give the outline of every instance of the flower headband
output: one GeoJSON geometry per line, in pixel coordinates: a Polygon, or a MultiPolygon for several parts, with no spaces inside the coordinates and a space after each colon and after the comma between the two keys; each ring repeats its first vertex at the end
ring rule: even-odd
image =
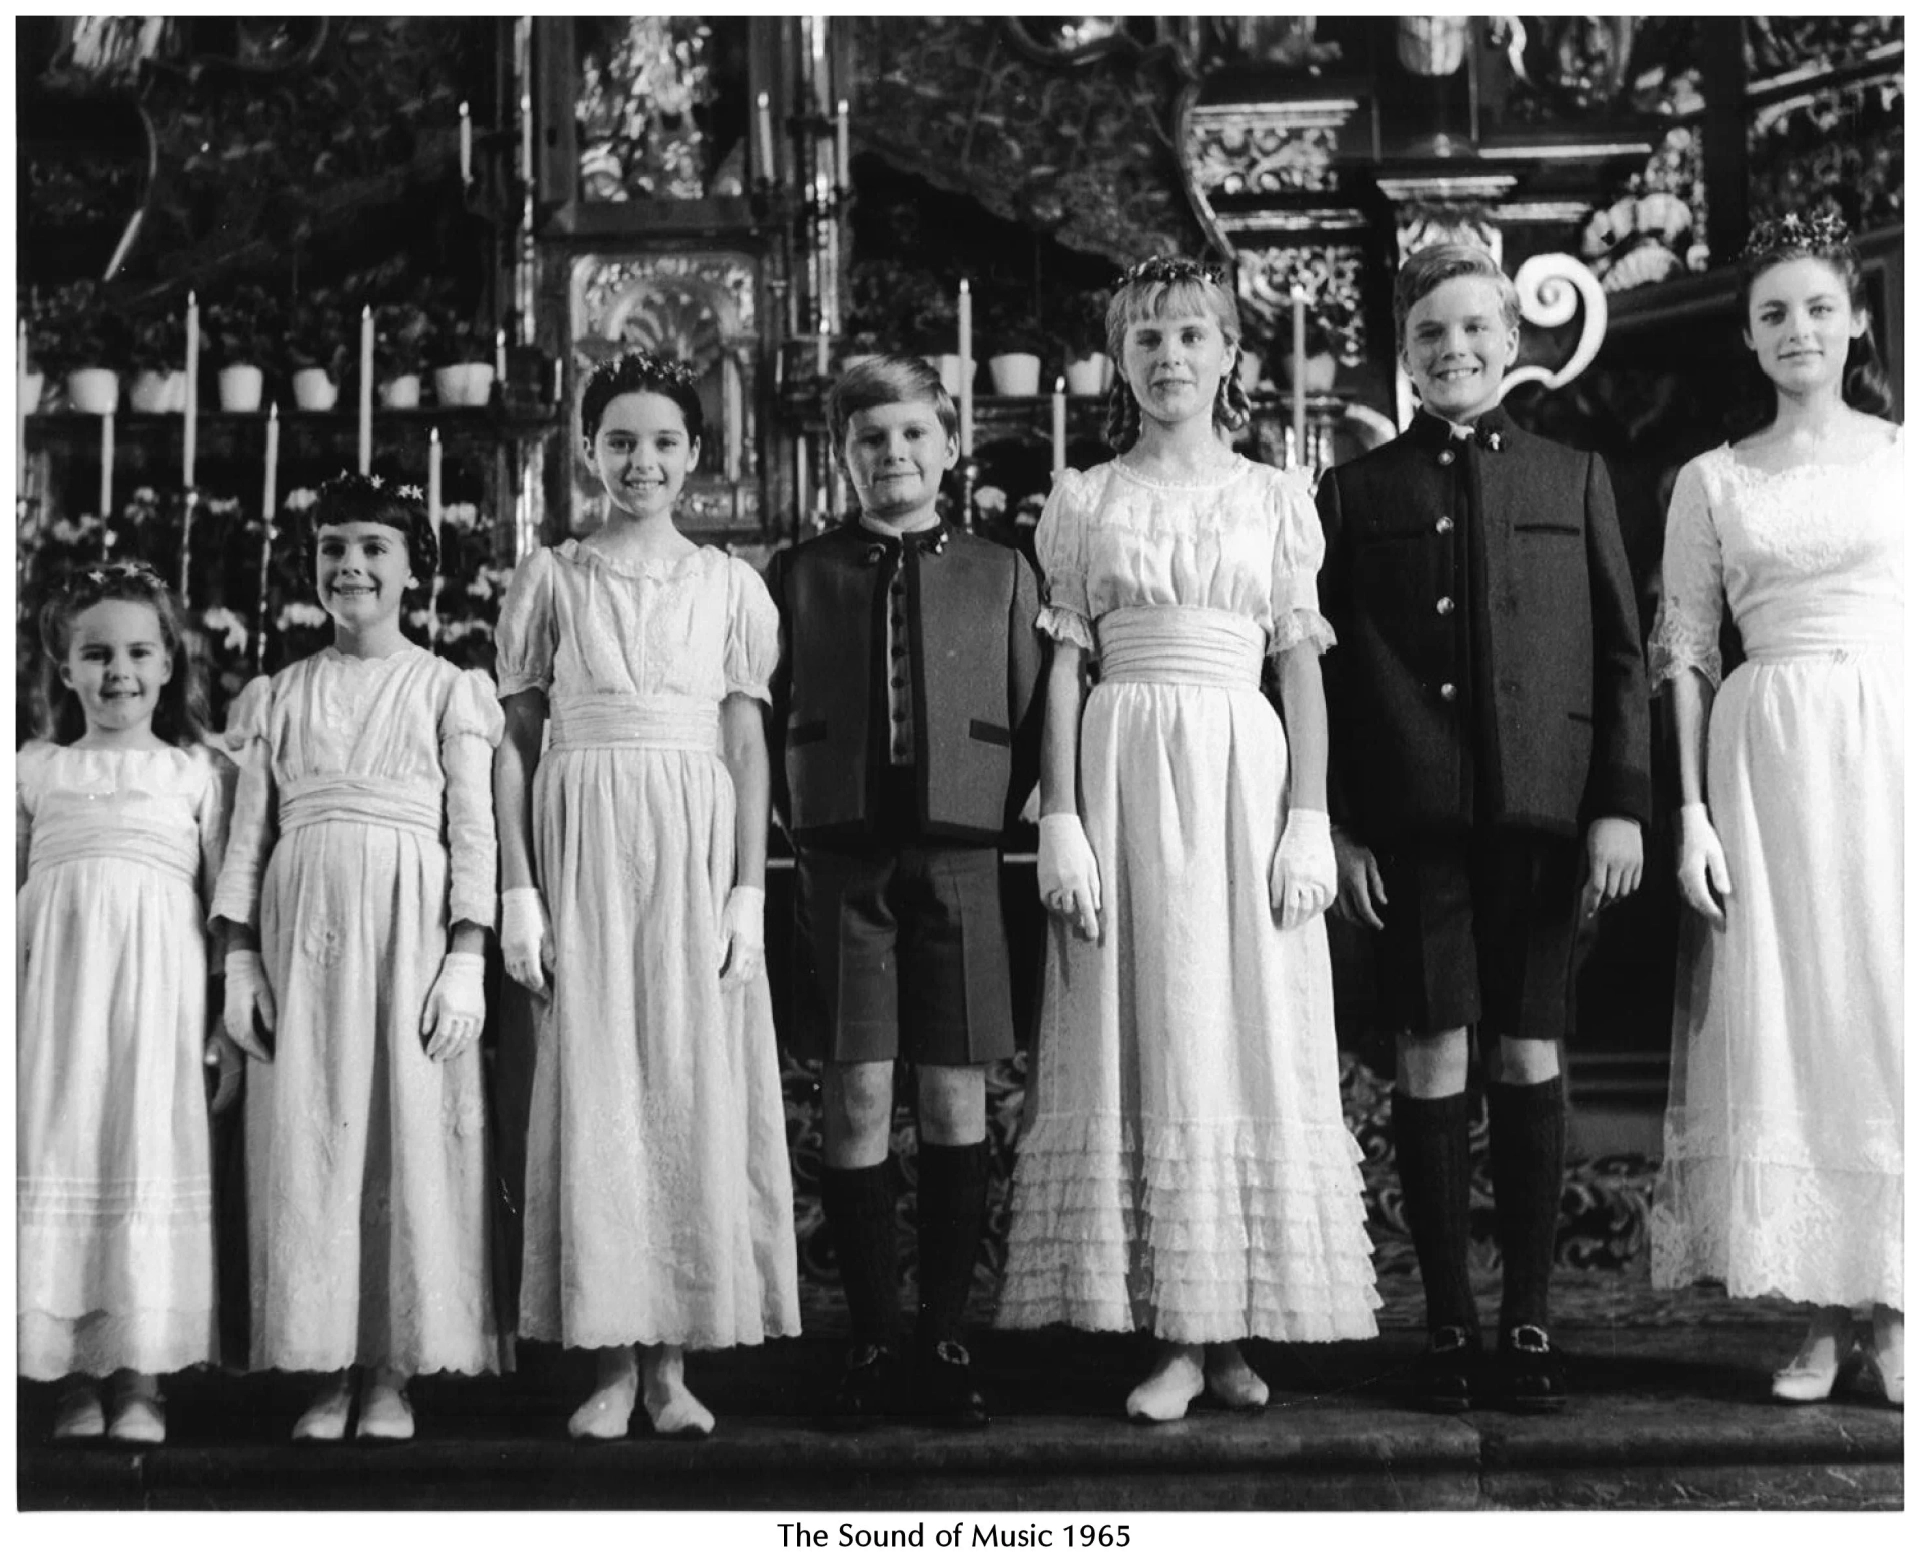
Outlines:
{"type": "Polygon", "coordinates": [[[1223,284],[1222,276],[1215,266],[1181,256],[1168,257],[1156,255],[1135,264],[1123,273],[1120,284],[1124,286],[1143,284],[1170,284],[1180,282],[1199,282],[1219,286],[1223,284]]]}
{"type": "MultiPolygon", "coordinates": [[[[387,489],[387,481],[378,474],[371,473],[364,475],[342,469],[339,474],[324,483],[323,490],[344,494],[364,491],[383,492],[387,489]]],[[[423,493],[416,484],[396,484],[394,493],[399,499],[417,502],[423,501],[423,493]]]]}
{"type": "Polygon", "coordinates": [[[104,564],[86,569],[75,577],[71,586],[77,589],[82,581],[90,587],[103,588],[115,583],[137,581],[156,587],[166,586],[158,571],[146,561],[131,560],[104,564]]]}
{"type": "Polygon", "coordinates": [[[1796,213],[1764,222],[1754,228],[1742,253],[1742,260],[1756,259],[1788,249],[1821,252],[1842,248],[1852,240],[1850,230],[1841,218],[1824,210],[1810,217],[1796,213]]]}
{"type": "Polygon", "coordinates": [[[597,373],[624,376],[632,372],[651,382],[688,391],[697,391],[700,374],[683,361],[644,350],[635,350],[602,365],[597,373]]]}

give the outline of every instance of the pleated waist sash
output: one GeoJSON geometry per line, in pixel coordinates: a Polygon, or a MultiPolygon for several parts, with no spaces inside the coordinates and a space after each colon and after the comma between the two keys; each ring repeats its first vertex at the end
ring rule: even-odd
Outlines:
{"type": "Polygon", "coordinates": [[[1258,690],[1267,634],[1249,619],[1233,612],[1190,606],[1121,607],[1102,616],[1095,623],[1102,683],[1180,684],[1258,690]]]}
{"type": "Polygon", "coordinates": [[[66,863],[94,858],[145,865],[192,883],[196,880],[200,863],[198,832],[116,807],[115,813],[66,813],[35,817],[29,853],[29,872],[66,863]]]}
{"type": "Polygon", "coordinates": [[[286,784],[280,796],[279,825],[283,835],[313,823],[339,822],[379,825],[412,832],[438,841],[442,833],[442,807],[440,794],[423,792],[417,784],[373,777],[336,775],[303,779],[286,784]]]}
{"type": "Polygon", "coordinates": [[[679,695],[605,694],[555,699],[551,708],[551,750],[632,748],[716,753],[719,748],[719,706],[714,701],[679,695]]]}

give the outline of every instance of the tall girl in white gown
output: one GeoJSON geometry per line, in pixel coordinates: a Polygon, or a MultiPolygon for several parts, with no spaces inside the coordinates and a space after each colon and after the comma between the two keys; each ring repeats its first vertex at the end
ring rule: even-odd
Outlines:
{"type": "Polygon", "coordinates": [[[1666,1289],[1710,1277],[1736,1296],[1780,1295],[1815,1305],[1802,1349],[1773,1379],[1780,1400],[1824,1399],[1856,1343],[1853,1310],[1871,1311],[1873,1353],[1889,1400],[1903,1400],[1903,776],[1904,438],[1874,367],[1858,257],[1837,220],[1789,217],[1756,230],[1741,261],[1745,335],[1772,390],[1773,418],[1755,434],[1703,455],[1682,469],[1671,502],[1663,567],[1664,601],[1651,646],[1656,677],[1672,682],[1682,792],[1678,883],[1694,913],[1682,945],[1665,1153],[1653,1218],[1653,1281],[1666,1289]],[[1718,643],[1723,603],[1731,608],[1746,659],[1722,684],[1718,643]]]}
{"type": "Polygon", "coordinates": [[[1109,433],[1117,460],[1058,480],[1036,535],[1047,600],[1040,623],[1055,641],[1044,723],[1040,887],[1053,918],[1027,1124],[1016,1167],[1001,1326],[1151,1331],[1162,1341],[1154,1369],[1126,1401],[1133,1418],[1177,1420],[1204,1389],[1234,1407],[1260,1407],[1268,1391],[1236,1347],[1243,1337],[1319,1341],[1372,1336],[1377,1305],[1356,1145],[1343,1122],[1324,911],[1336,884],[1325,802],[1326,730],[1318,657],[1332,637],[1316,606],[1322,534],[1305,479],[1234,455],[1222,434],[1247,418],[1234,372],[1240,328],[1232,293],[1190,260],[1150,260],[1131,271],[1108,310],[1109,351],[1122,366],[1109,433]],[[1285,727],[1260,689],[1268,659],[1277,678],[1285,727]]]}
{"type": "Polygon", "coordinates": [[[776,610],[758,574],[743,560],[691,542],[674,527],[675,506],[701,451],[702,407],[693,372],[680,363],[637,352],[600,368],[581,393],[584,450],[608,493],[608,522],[591,537],[534,552],[517,569],[498,623],[498,674],[508,724],[494,778],[502,851],[502,950],[509,975],[548,1000],[540,1017],[529,1136],[520,1331],[529,1337],[597,1351],[597,1387],[569,1422],[576,1438],[621,1437],[638,1399],[657,1434],[707,1434],[715,1421],[684,1381],[683,1350],[751,1344],[799,1332],[791,1179],[762,932],[770,773],[760,710],[778,654],[776,610]]]}

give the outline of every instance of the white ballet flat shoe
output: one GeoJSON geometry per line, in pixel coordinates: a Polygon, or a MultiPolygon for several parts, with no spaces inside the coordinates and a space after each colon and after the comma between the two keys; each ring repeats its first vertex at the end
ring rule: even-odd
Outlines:
{"type": "Polygon", "coordinates": [[[52,1440],[67,1442],[99,1440],[105,1434],[106,1422],[98,1387],[90,1381],[71,1382],[59,1395],[51,1436],[52,1440]]]}
{"type": "Polygon", "coordinates": [[[166,1436],[165,1404],[156,1380],[151,1377],[142,1377],[116,1386],[107,1433],[112,1440],[132,1444],[156,1445],[164,1443],[166,1436]]]}
{"type": "Polygon", "coordinates": [[[1129,1395],[1125,1404],[1128,1418],[1149,1423],[1171,1423],[1184,1418],[1189,1406],[1204,1390],[1205,1380],[1201,1365],[1189,1354],[1182,1352],[1166,1357],[1129,1395]]]}
{"type": "Polygon", "coordinates": [[[1878,1306],[1873,1313],[1873,1356],[1875,1368],[1879,1375],[1887,1402],[1897,1408],[1904,1409],[1904,1315],[1878,1306]]]}
{"type": "Polygon", "coordinates": [[[1204,1368],[1205,1387],[1209,1395],[1226,1408],[1243,1411],[1256,1411],[1264,1408],[1269,1400],[1269,1387],[1246,1360],[1237,1345],[1224,1345],[1217,1351],[1210,1348],[1204,1368]]]}
{"type": "Polygon", "coordinates": [[[630,1375],[600,1387],[570,1416],[568,1430],[571,1437],[584,1440],[620,1440],[627,1435],[637,1393],[637,1376],[630,1375]]]}
{"type": "Polygon", "coordinates": [[[1850,1369],[1849,1362],[1855,1358],[1855,1340],[1850,1330],[1845,1338],[1832,1346],[1824,1358],[1817,1353],[1817,1341],[1808,1341],[1790,1364],[1773,1373],[1771,1392],[1775,1400],[1797,1404],[1822,1402],[1830,1397],[1842,1373],[1850,1369]]]}
{"type": "Polygon", "coordinates": [[[683,1385],[675,1388],[648,1389],[643,1401],[654,1433],[663,1436],[708,1436],[715,1426],[714,1415],[683,1385]]]}
{"type": "Polygon", "coordinates": [[[297,1442],[332,1443],[344,1439],[352,1407],[353,1393],[349,1374],[344,1371],[328,1379],[294,1425],[291,1438],[297,1442]]]}
{"type": "Polygon", "coordinates": [[[384,1372],[370,1374],[362,1388],[355,1434],[357,1439],[381,1442],[398,1442],[412,1439],[415,1432],[415,1420],[403,1379],[384,1372]]]}

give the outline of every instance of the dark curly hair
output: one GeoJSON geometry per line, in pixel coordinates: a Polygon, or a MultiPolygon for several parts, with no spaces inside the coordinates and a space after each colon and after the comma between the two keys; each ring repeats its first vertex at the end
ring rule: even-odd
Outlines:
{"type": "Polygon", "coordinates": [[[320,485],[315,503],[306,511],[299,535],[304,569],[310,582],[316,574],[318,541],[322,528],[352,523],[372,523],[394,529],[405,536],[414,584],[405,592],[409,595],[429,594],[439,563],[438,543],[418,488],[378,474],[362,475],[344,472],[320,485]]]}
{"type": "MultiPolygon", "coordinates": [[[[1870,319],[1867,329],[1850,341],[1842,378],[1842,399],[1848,406],[1867,414],[1892,421],[1895,403],[1878,358],[1860,255],[1844,222],[1828,212],[1807,216],[1795,213],[1756,225],[1739,260],[1739,305],[1742,328],[1747,328],[1753,288],[1762,275],[1782,264],[1805,258],[1815,259],[1831,269],[1845,289],[1852,312],[1870,319]]],[[[1750,358],[1743,400],[1734,417],[1737,439],[1770,424],[1778,408],[1774,388],[1755,358],[1750,358]]]]}
{"type": "Polygon", "coordinates": [[[38,621],[43,656],[44,736],[61,745],[72,744],[86,732],[85,711],[61,673],[71,647],[74,621],[84,611],[107,600],[145,603],[155,611],[173,674],[160,690],[152,723],[156,736],[181,747],[204,740],[210,719],[204,682],[196,654],[190,651],[189,633],[172,590],[149,564],[136,561],[104,564],[76,569],[64,578],[58,591],[41,605],[38,621]]]}
{"type": "MultiPolygon", "coordinates": [[[[1189,259],[1156,257],[1132,266],[1117,285],[1106,314],[1107,353],[1117,365],[1124,363],[1126,333],[1133,323],[1147,319],[1205,313],[1214,317],[1231,350],[1214,407],[1214,423],[1236,432],[1251,419],[1252,406],[1236,370],[1243,330],[1234,293],[1212,267],[1189,259]]],[[[1105,439],[1117,453],[1124,453],[1139,439],[1142,412],[1122,369],[1114,374],[1105,439]]]]}
{"type": "Polygon", "coordinates": [[[589,378],[581,394],[581,421],[583,436],[592,445],[609,404],[618,397],[634,393],[653,393],[670,400],[681,410],[690,441],[698,443],[704,438],[705,418],[698,391],[698,377],[691,367],[679,361],[644,351],[631,352],[599,366],[589,378]]]}

